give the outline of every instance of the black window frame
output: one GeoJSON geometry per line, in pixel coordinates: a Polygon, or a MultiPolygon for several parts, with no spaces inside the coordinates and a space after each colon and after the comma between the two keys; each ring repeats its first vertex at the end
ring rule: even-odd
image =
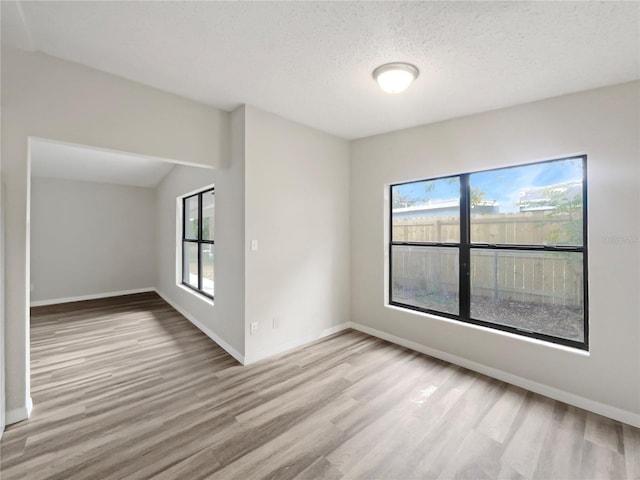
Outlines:
{"type": "Polygon", "coordinates": [[[459,174],[396,183],[389,186],[389,231],[388,254],[389,267],[388,282],[388,295],[389,305],[444,317],[466,323],[477,325],[587,351],[589,350],[588,251],[587,244],[588,240],[587,185],[587,154],[582,154],[517,165],[481,170],[459,174]],[[472,318],[470,314],[471,298],[470,264],[472,250],[572,252],[582,253],[583,269],[583,342],[578,341],[472,318]],[[472,174],[516,168],[574,159],[582,161],[582,207],[583,211],[582,246],[564,246],[504,244],[471,243],[470,233],[471,221],[471,204],[469,179],[472,174]],[[459,243],[443,242],[409,242],[393,240],[393,187],[421,182],[439,180],[449,178],[460,178],[460,236],[459,243]],[[393,254],[392,250],[394,246],[459,248],[459,306],[458,315],[399,302],[393,300],[393,254]]]}
{"type": "Polygon", "coordinates": [[[181,266],[181,284],[186,287],[212,300],[214,299],[214,296],[203,290],[202,285],[203,281],[202,270],[202,245],[214,245],[216,240],[203,239],[203,234],[202,230],[203,224],[203,195],[208,193],[213,192],[215,199],[215,188],[212,187],[202,191],[182,197],[182,238],[181,247],[182,251],[181,266]],[[198,267],[198,286],[195,287],[185,281],[185,252],[187,244],[197,245],[198,267]],[[186,225],[186,219],[188,215],[187,208],[187,200],[198,197],[198,216],[197,239],[191,239],[187,238],[186,225]]]}

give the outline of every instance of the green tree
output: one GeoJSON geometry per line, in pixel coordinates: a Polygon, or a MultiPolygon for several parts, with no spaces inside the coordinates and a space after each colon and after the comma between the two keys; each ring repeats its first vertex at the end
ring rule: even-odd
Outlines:
{"type": "Polygon", "coordinates": [[[571,196],[572,190],[569,188],[550,187],[544,190],[545,195],[549,200],[548,205],[552,206],[553,210],[545,216],[548,218],[566,217],[566,221],[562,222],[559,228],[552,230],[547,236],[547,241],[553,244],[582,245],[583,241],[583,199],[581,189],[578,193],[571,196]]]}
{"type": "Polygon", "coordinates": [[[414,197],[410,197],[402,194],[398,192],[394,192],[392,196],[392,208],[404,208],[412,206],[416,204],[419,199],[414,197]]]}
{"type": "Polygon", "coordinates": [[[479,205],[486,201],[486,194],[483,190],[476,186],[472,186],[470,189],[470,202],[472,207],[479,205]]]}
{"type": "MultiPolygon", "coordinates": [[[[411,197],[395,191],[392,196],[392,208],[404,208],[419,204],[425,203],[431,200],[431,194],[435,189],[437,181],[443,181],[449,184],[459,183],[459,177],[451,177],[442,180],[430,181],[426,182],[424,186],[424,194],[419,197],[411,197]]],[[[479,187],[475,186],[470,189],[471,198],[470,199],[472,207],[480,204],[486,201],[486,193],[479,187]]]]}

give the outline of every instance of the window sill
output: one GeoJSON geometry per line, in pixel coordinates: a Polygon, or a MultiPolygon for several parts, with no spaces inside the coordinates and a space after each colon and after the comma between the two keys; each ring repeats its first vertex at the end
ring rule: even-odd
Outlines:
{"type": "Polygon", "coordinates": [[[212,306],[214,306],[214,300],[207,297],[201,294],[194,290],[187,287],[182,284],[177,284],[177,287],[188,293],[192,295],[196,298],[212,306]]]}
{"type": "Polygon", "coordinates": [[[401,307],[387,303],[384,304],[386,308],[400,312],[447,323],[464,328],[468,328],[481,331],[540,346],[566,352],[585,357],[590,357],[590,351],[559,344],[500,330],[448,318],[432,314],[401,307]]]}

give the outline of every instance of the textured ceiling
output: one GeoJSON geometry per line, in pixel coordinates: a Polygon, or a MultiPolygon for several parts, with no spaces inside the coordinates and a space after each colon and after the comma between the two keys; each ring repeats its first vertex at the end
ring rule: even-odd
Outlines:
{"type": "Polygon", "coordinates": [[[31,174],[36,177],[54,178],[142,187],[155,187],[173,168],[174,164],[157,159],[63,143],[39,139],[31,139],[30,144],[31,174]]]}
{"type": "Polygon", "coordinates": [[[164,2],[3,2],[3,41],[83,64],[228,110],[244,102],[345,138],[355,138],[640,78],[640,2],[164,2]],[[370,76],[375,66],[392,61],[408,61],[418,66],[422,75],[408,91],[396,97],[382,93],[370,76]]]}

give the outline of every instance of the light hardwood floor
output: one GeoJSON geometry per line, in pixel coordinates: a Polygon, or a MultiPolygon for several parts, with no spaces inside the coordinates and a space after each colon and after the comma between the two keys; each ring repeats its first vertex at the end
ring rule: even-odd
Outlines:
{"type": "Polygon", "coordinates": [[[640,479],[640,430],[639,430],[351,330],[252,366],[241,366],[153,293],[123,297],[32,309],[32,394],[35,406],[30,420],[8,427],[0,446],[0,479],[217,479],[382,479],[397,480],[443,478],[568,479],[640,479]]]}

